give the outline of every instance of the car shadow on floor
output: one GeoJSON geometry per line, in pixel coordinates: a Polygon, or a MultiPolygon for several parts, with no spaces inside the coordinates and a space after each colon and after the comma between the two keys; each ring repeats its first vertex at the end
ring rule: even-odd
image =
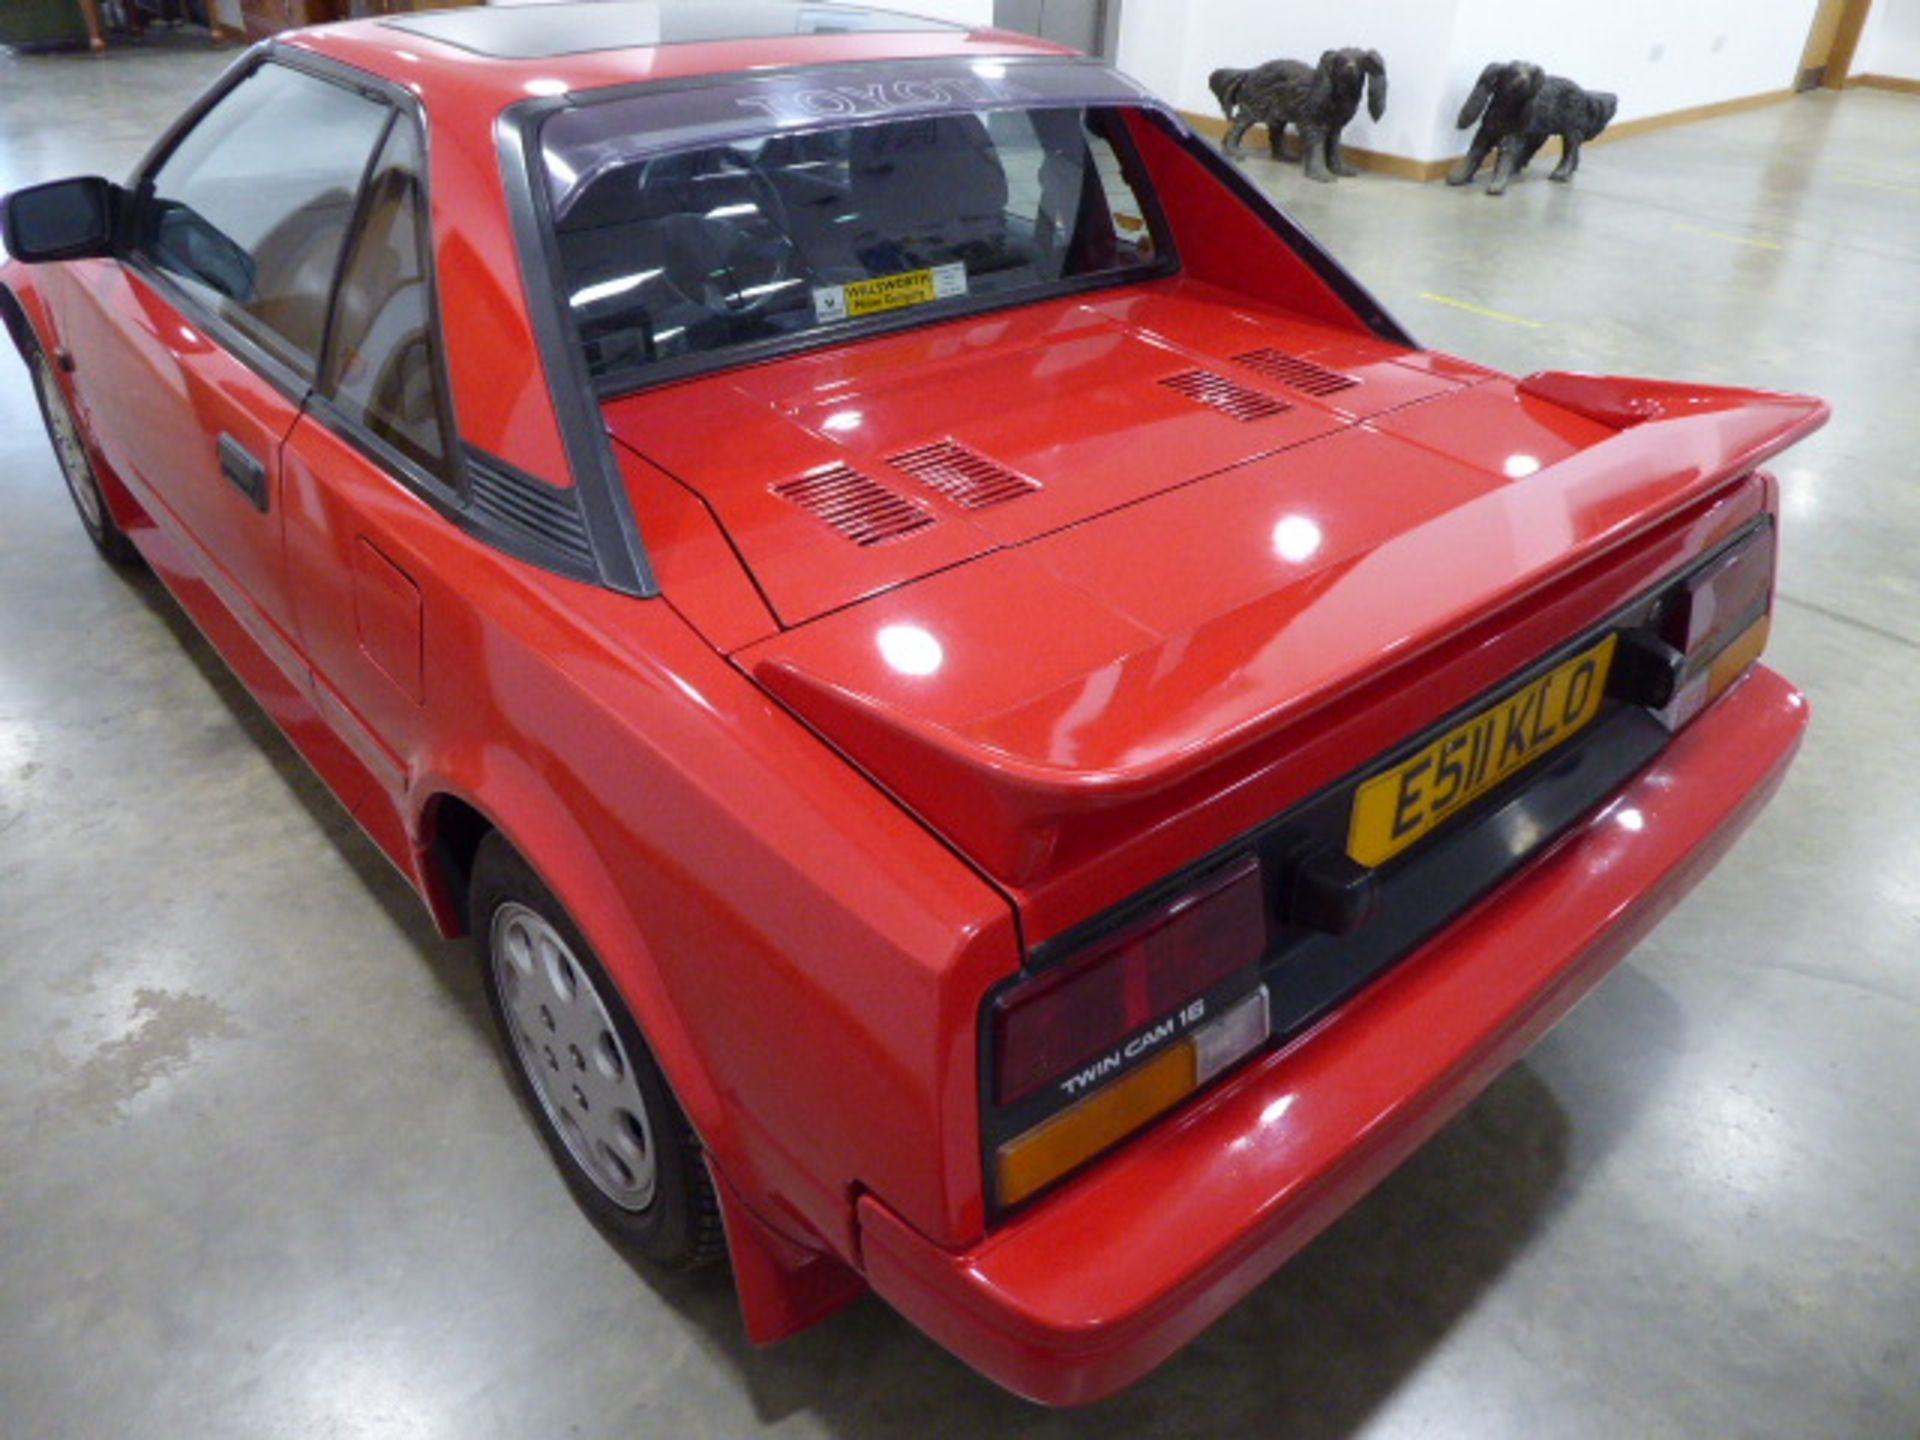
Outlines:
{"type": "Polygon", "coordinates": [[[158,578],[144,567],[118,571],[130,590],[166,629],[220,700],[231,717],[331,843],[367,893],[455,1002],[460,1013],[489,1038],[493,1030],[478,967],[467,942],[443,940],[417,894],[304,759],[237,677],[158,578]]]}
{"type": "MultiPolygon", "coordinates": [[[[746,1391],[763,1426],[804,1414],[846,1440],[920,1440],[930,1432],[956,1436],[1286,1436],[1290,1440],[1329,1440],[1354,1434],[1444,1343],[1450,1331],[1544,1233],[1590,1171],[1632,1128],[1679,1044],[1680,1008],[1648,973],[1628,965],[1616,972],[1566,1027],[1497,1079],[1475,1103],[1278,1273],[1168,1363],[1123,1394],[1084,1410],[1051,1412],[1008,1395],[955,1359],[872,1297],[812,1331],[765,1350],[748,1344],[725,1267],[676,1276],[624,1255],[637,1278],[671,1306],[714,1365],[746,1391]]],[[[386,915],[476,1028],[491,1037],[491,1021],[469,946],[441,940],[416,895],[253,699],[154,576],[136,570],[125,581],[174,638],[386,915]]]]}
{"type": "Polygon", "coordinates": [[[1356,1433],[1443,1344],[1454,1326],[1549,1229],[1556,1213],[1580,1192],[1583,1180],[1636,1124],[1643,1099],[1659,1091],[1662,1056],[1675,1054],[1682,1017],[1672,997],[1644,972],[1625,966],[1582,1008],[1580,1019],[1497,1079],[1480,1099],[1283,1269],[1161,1369],[1113,1399],[1073,1412],[1050,1412],[1011,1397],[965,1368],[874,1298],[782,1346],[757,1351],[747,1344],[725,1274],[666,1278],[640,1264],[635,1271],[697,1328],[708,1347],[750,1392],[759,1420],[770,1427],[801,1411],[848,1440],[890,1440],[936,1433],[960,1436],[1285,1436],[1292,1440],[1331,1440],[1356,1433]],[[1621,1034],[1636,1038],[1610,1058],[1603,1042],[1621,1034]]]}

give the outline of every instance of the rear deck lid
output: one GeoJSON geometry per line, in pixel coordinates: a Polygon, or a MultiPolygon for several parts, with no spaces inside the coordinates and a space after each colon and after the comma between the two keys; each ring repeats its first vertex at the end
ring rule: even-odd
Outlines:
{"type": "Polygon", "coordinates": [[[1066,817],[1138,803],[1193,779],[1361,682],[1400,664],[1715,491],[1824,421],[1825,405],[1803,397],[1549,373],[1515,385],[1494,380],[1447,398],[1344,425],[1158,495],[909,583],[742,651],[751,673],[992,872],[1017,883],[1044,871],[1056,827],[1066,817]]]}
{"type": "Polygon", "coordinates": [[[711,507],[783,625],[798,625],[892,588],[1340,432],[1369,416],[1460,389],[1475,376],[1439,372],[1405,350],[1330,327],[1244,313],[1192,282],[1176,281],[1116,293],[1100,300],[1044,304],[670,385],[611,401],[605,412],[614,437],[688,486],[711,507]]]}

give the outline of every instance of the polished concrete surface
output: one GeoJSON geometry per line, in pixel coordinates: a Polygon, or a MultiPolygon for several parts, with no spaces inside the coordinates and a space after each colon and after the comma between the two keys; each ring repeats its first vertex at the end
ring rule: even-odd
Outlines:
{"type": "MultiPolygon", "coordinates": [[[[87,1437],[1033,1436],[1914,1437],[1920,1428],[1920,680],[1920,98],[1853,91],[1592,148],[1572,188],[1530,177],[1503,199],[1369,176],[1322,188],[1264,160],[1252,166],[1428,343],[1520,371],[1556,364],[1813,390],[1834,400],[1834,425],[1786,459],[1785,575],[1772,660],[1813,695],[1815,728],[1786,790],[1728,862],[1565,1025],[1323,1239],[1164,1369],[1122,1398],[1079,1414],[1044,1413],[997,1392],[873,1300],[782,1348],[745,1345],[724,1273],[668,1280],[622,1264],[571,1207],[499,1073],[469,953],[437,941],[411,897],[151,580],[97,564],[67,506],[20,367],[0,355],[0,1428],[5,1440],[87,1437]]],[[[0,61],[0,188],[67,171],[119,172],[222,58],[179,46],[166,53],[0,61]]]]}

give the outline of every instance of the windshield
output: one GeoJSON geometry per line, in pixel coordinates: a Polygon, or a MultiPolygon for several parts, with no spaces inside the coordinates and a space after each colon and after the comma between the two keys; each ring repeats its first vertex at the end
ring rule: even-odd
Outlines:
{"type": "Polygon", "coordinates": [[[755,129],[665,151],[650,149],[645,129],[624,146],[601,117],[585,144],[579,120],[601,106],[555,116],[542,135],[563,282],[590,372],[606,389],[632,383],[905,317],[934,319],[986,305],[1038,298],[1157,270],[1169,251],[1117,107],[1052,103],[975,109],[958,90],[921,83],[911,116],[781,125],[778,100],[754,93],[755,129]]]}

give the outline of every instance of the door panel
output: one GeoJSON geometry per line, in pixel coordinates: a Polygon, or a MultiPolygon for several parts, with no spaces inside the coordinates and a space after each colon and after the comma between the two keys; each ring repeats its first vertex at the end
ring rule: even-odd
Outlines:
{"type": "MultiPolygon", "coordinates": [[[[414,575],[420,566],[412,539],[424,530],[445,531],[450,523],[358,449],[309,416],[299,421],[284,450],[284,492],[288,574],[298,600],[301,642],[312,666],[316,703],[326,721],[372,775],[383,795],[379,809],[397,826],[409,778],[417,767],[428,699],[422,662],[431,621],[414,575]]],[[[381,839],[373,817],[356,809],[356,817],[381,839]]]]}
{"type": "Polygon", "coordinates": [[[157,524],[165,525],[209,586],[288,676],[305,685],[305,664],[293,639],[293,619],[281,560],[278,455],[299,413],[296,403],[210,337],[146,278],[115,262],[91,267],[82,282],[89,298],[86,339],[76,338],[75,386],[83,396],[94,435],[111,465],[128,481],[157,524]],[[249,461],[258,470],[251,487],[244,491],[233,477],[249,461]]]}
{"type": "Polygon", "coordinates": [[[335,272],[369,161],[396,113],[383,101],[286,64],[262,59],[243,72],[138,182],[130,222],[131,260],[78,266],[80,329],[73,341],[76,389],[101,451],[213,592],[278,667],[304,690],[309,678],[286,585],[279,500],[281,449],[305,402],[321,349],[335,272]]]}
{"type": "Polygon", "coordinates": [[[443,543],[452,526],[414,487],[445,484],[453,451],[437,328],[433,323],[423,178],[424,144],[409,116],[390,131],[370,172],[351,247],[343,262],[316,395],[286,448],[286,537],[302,641],[313,666],[316,700],[331,725],[386,787],[397,825],[431,699],[425,653],[436,621],[422,592],[418,546],[443,543]]]}

